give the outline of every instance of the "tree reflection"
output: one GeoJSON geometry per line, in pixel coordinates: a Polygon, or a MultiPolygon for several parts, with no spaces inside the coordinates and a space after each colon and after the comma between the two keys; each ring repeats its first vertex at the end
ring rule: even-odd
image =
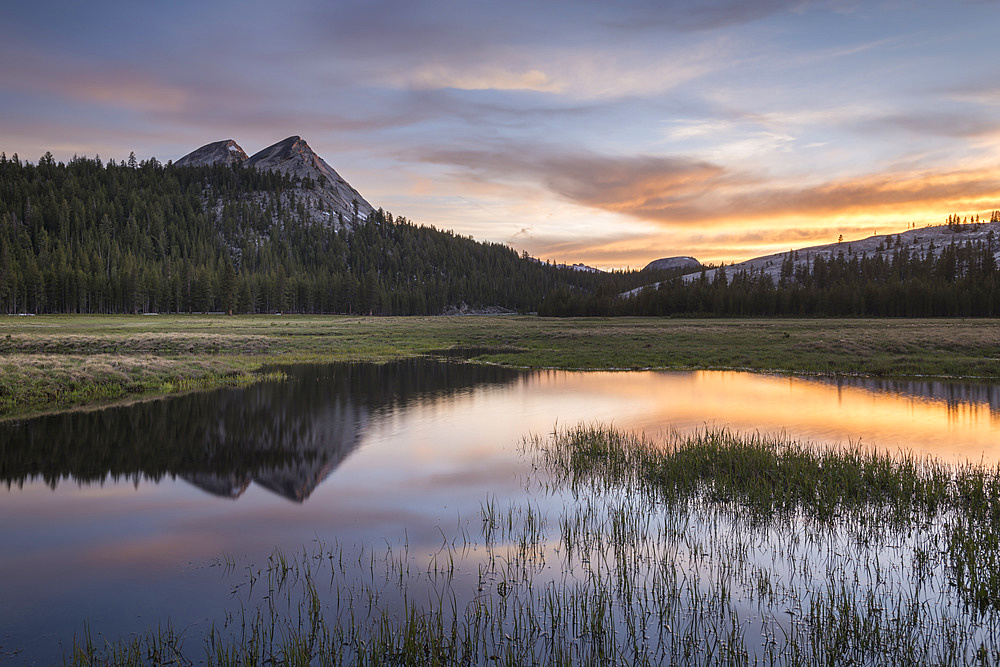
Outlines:
{"type": "Polygon", "coordinates": [[[300,503],[355,450],[371,420],[416,403],[464,393],[484,385],[505,385],[517,380],[521,372],[495,367],[415,359],[383,364],[306,365],[283,368],[289,378],[283,382],[266,382],[242,388],[197,393],[95,411],[58,414],[0,425],[0,478],[9,488],[40,477],[52,488],[62,481],[72,479],[82,484],[98,484],[110,480],[152,480],[180,477],[214,495],[238,498],[252,482],[300,503]]]}

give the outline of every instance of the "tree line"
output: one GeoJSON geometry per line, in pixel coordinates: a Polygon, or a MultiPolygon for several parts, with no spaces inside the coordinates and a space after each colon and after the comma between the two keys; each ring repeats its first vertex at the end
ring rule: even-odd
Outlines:
{"type": "Polygon", "coordinates": [[[319,184],[284,174],[231,166],[178,167],[152,160],[102,163],[101,158],[76,157],[67,164],[57,163],[48,152],[36,165],[0,154],[0,313],[279,312],[379,314],[437,314],[451,307],[496,307],[522,312],[537,311],[542,295],[561,287],[578,292],[633,288],[657,277],[631,272],[597,275],[542,263],[499,243],[486,243],[414,223],[381,210],[363,220],[341,211],[325,211],[322,201],[309,195],[319,184]]]}
{"type": "Polygon", "coordinates": [[[0,153],[0,313],[283,312],[405,315],[441,313],[456,307],[494,307],[549,316],[1000,316],[1000,276],[995,259],[998,239],[961,240],[961,230],[978,228],[980,220],[950,216],[946,225],[957,234],[950,244],[919,251],[897,241],[869,256],[845,252],[801,262],[794,252],[786,254],[779,272],[720,269],[685,280],[677,272],[648,270],[593,273],[543,263],[502,244],[487,243],[418,224],[380,209],[364,220],[354,212],[327,210],[314,191],[323,184],[275,172],[228,166],[179,167],[154,160],[119,162],[77,156],[65,165],[47,154],[34,164],[0,153]],[[660,285],[624,299],[619,294],[658,281],[660,285]]]}

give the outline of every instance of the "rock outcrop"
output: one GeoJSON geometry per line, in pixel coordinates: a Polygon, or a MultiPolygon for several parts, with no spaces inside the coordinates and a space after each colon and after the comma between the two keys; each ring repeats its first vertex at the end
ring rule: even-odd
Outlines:
{"type": "Polygon", "coordinates": [[[688,256],[679,256],[654,260],[645,266],[643,270],[682,270],[686,272],[695,272],[701,270],[702,264],[695,258],[688,256]]]}
{"type": "Polygon", "coordinates": [[[292,136],[265,148],[249,157],[233,139],[209,143],[178,159],[174,164],[181,167],[192,167],[216,165],[240,166],[263,171],[277,171],[299,179],[302,185],[298,194],[306,203],[310,216],[327,223],[338,224],[342,220],[346,225],[365,220],[374,210],[371,204],[298,136],[292,136]]]}

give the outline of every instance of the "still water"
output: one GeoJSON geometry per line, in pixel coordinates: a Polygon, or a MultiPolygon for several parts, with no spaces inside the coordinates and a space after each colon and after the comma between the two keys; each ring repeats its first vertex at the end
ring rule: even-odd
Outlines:
{"type": "Polygon", "coordinates": [[[166,622],[200,641],[205,629],[224,615],[234,592],[220,562],[257,562],[276,548],[294,552],[315,541],[351,546],[404,544],[416,554],[433,553],[446,534],[464,531],[488,499],[519,502],[532,494],[525,482],[528,464],[519,449],[524,437],[583,422],[601,422],[656,437],[669,432],[713,427],[781,434],[821,444],[849,444],[934,455],[950,461],[1000,460],[1000,386],[979,384],[795,378],[730,372],[636,372],[590,373],[516,370],[422,359],[383,365],[304,366],[287,369],[289,380],[0,425],[0,648],[0,663],[58,662],[83,634],[85,621],[95,636],[126,636],[166,622]]]}

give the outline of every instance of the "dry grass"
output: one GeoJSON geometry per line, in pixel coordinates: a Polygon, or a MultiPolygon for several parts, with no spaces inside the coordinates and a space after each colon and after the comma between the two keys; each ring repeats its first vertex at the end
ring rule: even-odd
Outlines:
{"type": "Polygon", "coordinates": [[[71,354],[9,354],[0,356],[0,415],[11,417],[85,405],[99,405],[136,396],[160,394],[199,388],[252,381],[255,377],[251,372],[260,365],[255,358],[231,355],[208,357],[166,357],[149,354],[95,354],[91,355],[71,354]]]}
{"type": "Polygon", "coordinates": [[[177,332],[161,333],[147,332],[122,336],[112,336],[95,334],[31,333],[10,334],[0,340],[0,353],[100,354],[105,353],[132,353],[183,354],[229,352],[259,354],[267,352],[270,342],[266,336],[255,335],[202,333],[192,334],[177,332]]]}

